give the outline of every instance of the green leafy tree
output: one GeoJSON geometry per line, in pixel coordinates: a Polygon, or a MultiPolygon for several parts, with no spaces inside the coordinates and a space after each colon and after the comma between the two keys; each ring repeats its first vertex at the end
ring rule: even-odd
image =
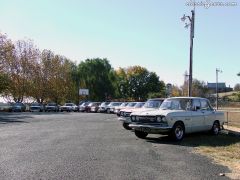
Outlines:
{"type": "Polygon", "coordinates": [[[101,101],[106,99],[108,97],[112,97],[112,99],[115,95],[115,93],[113,81],[115,81],[114,72],[113,68],[112,68],[107,59],[103,59],[98,58],[94,59],[88,59],[80,63],[78,67],[80,82],[80,88],[84,88],[89,89],[89,94],[90,92],[89,98],[95,100],[101,101]]]}
{"type": "Polygon", "coordinates": [[[115,71],[117,84],[116,87],[116,92],[118,93],[116,93],[118,98],[127,99],[129,96],[129,83],[127,75],[126,69],[122,68],[119,68],[115,71]]]}
{"type": "Polygon", "coordinates": [[[158,76],[153,72],[149,72],[146,68],[139,66],[133,66],[125,69],[119,69],[117,74],[118,76],[119,86],[118,86],[120,89],[121,95],[126,95],[130,98],[136,100],[145,100],[150,96],[151,96],[155,95],[164,97],[165,95],[164,88],[165,90],[165,84],[161,81],[160,81],[158,76]]]}

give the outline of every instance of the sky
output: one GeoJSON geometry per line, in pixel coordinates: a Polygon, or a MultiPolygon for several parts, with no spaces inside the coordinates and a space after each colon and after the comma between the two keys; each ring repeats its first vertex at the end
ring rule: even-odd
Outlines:
{"type": "MultiPolygon", "coordinates": [[[[165,83],[171,83],[179,86],[183,84],[185,72],[189,70],[189,59],[190,33],[189,29],[184,28],[185,23],[180,20],[183,14],[190,15],[194,6],[189,6],[190,0],[50,0],[0,0],[0,33],[6,33],[8,37],[14,41],[27,38],[32,39],[37,47],[41,49],[50,49],[56,54],[63,55],[78,63],[88,58],[107,58],[114,68],[138,65],[145,67],[150,71],[154,71],[165,83]]],[[[195,33],[193,51],[193,78],[207,82],[216,82],[216,68],[222,69],[222,73],[218,73],[218,82],[225,82],[227,86],[234,87],[235,83],[240,83],[240,79],[237,75],[240,70],[240,0],[216,0],[223,3],[232,2],[237,6],[214,6],[206,7],[199,5],[195,5],[195,33]]],[[[211,0],[201,1],[211,3],[217,1],[211,0]]],[[[202,2],[195,0],[195,2],[202,2]]]]}

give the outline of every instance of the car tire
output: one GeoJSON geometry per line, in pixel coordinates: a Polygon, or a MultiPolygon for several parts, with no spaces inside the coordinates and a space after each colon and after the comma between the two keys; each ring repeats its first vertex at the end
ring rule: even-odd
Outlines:
{"type": "Polygon", "coordinates": [[[184,138],[185,132],[185,128],[183,123],[179,122],[178,122],[176,123],[175,123],[171,132],[171,137],[176,141],[180,141],[184,138]]]}
{"type": "Polygon", "coordinates": [[[133,128],[129,127],[129,123],[124,123],[122,124],[125,129],[128,130],[133,130],[131,129],[133,128]]]}
{"type": "Polygon", "coordinates": [[[136,130],[135,131],[134,130],[135,134],[138,138],[145,139],[148,134],[149,133],[145,132],[136,130]]]}
{"type": "Polygon", "coordinates": [[[211,131],[211,134],[214,135],[218,135],[220,131],[220,125],[218,121],[215,121],[213,124],[211,131]]]}

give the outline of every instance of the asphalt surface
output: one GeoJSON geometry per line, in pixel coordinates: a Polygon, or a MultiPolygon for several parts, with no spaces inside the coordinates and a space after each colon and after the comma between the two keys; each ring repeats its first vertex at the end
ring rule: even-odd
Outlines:
{"type": "Polygon", "coordinates": [[[213,164],[211,159],[192,153],[193,147],[184,146],[179,143],[172,142],[168,138],[157,135],[151,135],[148,139],[144,140],[136,138],[133,132],[123,129],[120,122],[117,121],[116,115],[79,113],[0,113],[0,180],[11,179],[75,179],[118,180],[130,180],[134,179],[139,180],[143,179],[150,180],[158,179],[162,180],[179,179],[227,179],[227,177],[220,177],[219,174],[230,172],[226,167],[213,164]]]}

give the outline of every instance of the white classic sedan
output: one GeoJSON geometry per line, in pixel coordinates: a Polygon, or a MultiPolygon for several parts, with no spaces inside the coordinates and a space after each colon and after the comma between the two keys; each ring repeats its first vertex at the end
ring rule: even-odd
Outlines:
{"type": "Polygon", "coordinates": [[[78,106],[77,106],[73,103],[65,103],[64,105],[60,107],[60,111],[62,112],[65,111],[70,112],[74,111],[74,112],[78,111],[78,106]]]}
{"type": "Polygon", "coordinates": [[[204,98],[192,97],[175,97],[165,99],[158,110],[147,112],[148,111],[140,112],[133,112],[131,115],[131,123],[129,127],[133,128],[136,136],[140,138],[145,138],[149,134],[167,134],[171,136],[178,141],[183,140],[185,133],[191,133],[195,132],[208,131],[212,132],[212,134],[217,135],[221,129],[224,123],[224,113],[219,111],[215,111],[210,104],[208,100],[204,98]]]}

